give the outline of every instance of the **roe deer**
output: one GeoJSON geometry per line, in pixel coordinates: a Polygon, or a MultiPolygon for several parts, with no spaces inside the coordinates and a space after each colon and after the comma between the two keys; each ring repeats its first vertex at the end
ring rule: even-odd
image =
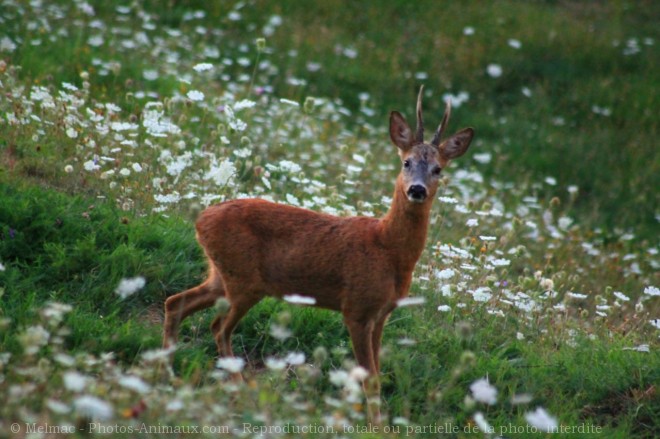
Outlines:
{"type": "MultiPolygon", "coordinates": [[[[265,296],[281,297],[296,294],[314,298],[316,306],[341,312],[351,338],[354,354],[358,364],[370,372],[363,389],[368,397],[379,397],[379,353],[384,323],[400,299],[408,295],[414,268],[424,248],[432,203],[437,190],[441,171],[449,161],[466,153],[474,134],[473,128],[463,129],[441,143],[441,138],[448,121],[451,107],[448,101],[443,119],[430,144],[423,140],[422,87],[417,99],[417,128],[414,134],[401,113],[393,111],[390,116],[390,138],[397,147],[402,163],[402,168],[396,181],[392,204],[387,214],[379,219],[364,217],[337,217],[300,208],[254,199],[233,200],[209,207],[201,213],[196,223],[197,238],[208,259],[209,276],[201,285],[169,297],[165,302],[164,347],[175,343],[180,322],[192,313],[213,306],[219,298],[225,297],[230,305],[228,312],[217,316],[211,326],[220,356],[233,356],[231,341],[232,332],[242,317],[265,296]]],[[[379,418],[378,401],[372,399],[369,405],[369,416],[379,418]]]]}

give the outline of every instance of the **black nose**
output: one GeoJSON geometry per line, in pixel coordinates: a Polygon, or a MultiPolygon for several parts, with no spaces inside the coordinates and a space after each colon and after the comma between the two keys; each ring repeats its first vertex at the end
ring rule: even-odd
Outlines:
{"type": "Polygon", "coordinates": [[[412,199],[418,201],[423,201],[427,196],[427,192],[425,187],[421,185],[413,185],[408,188],[407,195],[412,199]]]}

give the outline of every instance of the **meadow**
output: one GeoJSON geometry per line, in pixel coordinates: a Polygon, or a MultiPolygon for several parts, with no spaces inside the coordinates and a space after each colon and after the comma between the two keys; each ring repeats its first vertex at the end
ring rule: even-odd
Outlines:
{"type": "Polygon", "coordinates": [[[560,437],[651,438],[660,436],[660,241],[657,67],[660,7],[657,2],[487,2],[221,1],[111,2],[2,0],[0,4],[0,404],[0,437],[124,436],[182,437],[194,433],[210,437],[560,437]],[[416,92],[424,84],[426,125],[438,123],[447,98],[454,102],[449,132],[472,125],[477,135],[468,153],[444,170],[425,250],[415,272],[410,301],[403,302],[386,324],[381,362],[384,424],[370,424],[346,328],[337,314],[268,298],[249,312],[234,334],[234,352],[246,361],[218,361],[209,328],[217,309],[198,313],[184,322],[176,350],[161,350],[164,298],[197,284],[205,277],[205,261],[194,237],[194,218],[208,205],[234,198],[257,197],[337,215],[382,216],[388,209],[400,163],[386,129],[390,110],[399,110],[412,122],[416,92]],[[242,369],[246,383],[231,382],[229,373],[242,369]]]}

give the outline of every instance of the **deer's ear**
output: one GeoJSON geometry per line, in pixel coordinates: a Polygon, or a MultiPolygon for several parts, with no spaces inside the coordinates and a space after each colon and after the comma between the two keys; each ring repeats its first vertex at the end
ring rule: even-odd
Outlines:
{"type": "Polygon", "coordinates": [[[390,115],[390,136],[392,141],[397,147],[403,151],[407,150],[412,146],[413,140],[412,132],[404,117],[398,111],[392,111],[390,115]]]}
{"type": "Polygon", "coordinates": [[[441,157],[445,162],[462,156],[467,150],[471,142],[474,135],[474,130],[471,128],[465,128],[445,140],[439,147],[441,157]]]}

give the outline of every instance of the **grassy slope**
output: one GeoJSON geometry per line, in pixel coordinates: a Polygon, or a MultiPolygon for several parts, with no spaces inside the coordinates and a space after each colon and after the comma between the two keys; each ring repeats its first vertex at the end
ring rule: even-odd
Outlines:
{"type": "Polygon", "coordinates": [[[654,210],[660,201],[654,188],[660,187],[660,162],[657,151],[658,124],[654,109],[660,108],[658,93],[649,92],[658,60],[657,45],[645,47],[639,56],[622,56],[626,39],[660,36],[651,17],[660,15],[657,2],[579,4],[485,2],[423,2],[390,1],[374,3],[346,2],[335,0],[314,7],[298,2],[280,4],[261,1],[252,13],[279,12],[286,18],[282,31],[276,34],[271,45],[296,49],[298,57],[279,56],[284,70],[310,80],[306,93],[340,97],[353,108],[359,107],[358,93],[368,91],[378,109],[406,108],[419,83],[425,83],[435,99],[427,99],[427,114],[439,114],[443,105],[439,97],[444,92],[469,91],[471,100],[455,113],[455,124],[470,123],[477,127],[482,149],[496,154],[492,174],[526,178],[530,169],[536,175],[553,175],[563,185],[577,184],[586,196],[578,206],[582,218],[589,217],[597,225],[632,227],[651,236],[658,231],[654,210]],[[486,66],[492,62],[503,66],[502,77],[495,79],[486,76],[486,66]],[[359,56],[353,59],[333,54],[338,46],[355,48],[359,56]],[[603,117],[591,112],[594,105],[612,109],[611,117],[603,117]],[[313,74],[305,70],[309,61],[322,61],[323,68],[313,74]],[[515,38],[523,44],[519,51],[509,47],[507,41],[515,38]],[[462,35],[468,25],[476,29],[473,36],[462,35]],[[529,87],[533,97],[527,98],[521,92],[522,87],[529,87]],[[415,72],[426,72],[428,80],[416,79],[415,72]],[[559,116],[565,121],[561,126],[552,122],[559,116]]]}
{"type": "MultiPolygon", "coordinates": [[[[280,70],[269,82],[281,95],[297,99],[310,95],[337,97],[356,111],[360,105],[358,94],[366,91],[371,97],[370,104],[379,116],[394,108],[406,108],[420,83],[427,83],[427,114],[439,114],[443,105],[439,96],[446,92],[468,91],[471,99],[453,114],[456,125],[470,123],[478,128],[480,150],[494,153],[496,158],[490,171],[493,175],[508,175],[513,179],[527,179],[531,175],[556,177],[561,185],[578,185],[584,195],[576,206],[581,216],[598,226],[630,228],[649,238],[657,235],[656,207],[660,202],[656,189],[660,184],[660,162],[655,145],[659,133],[655,109],[660,107],[658,94],[653,92],[654,66],[658,64],[658,45],[644,45],[643,38],[660,39],[653,18],[660,14],[658,2],[567,3],[453,2],[449,3],[392,1],[365,3],[334,0],[320,3],[259,1],[242,7],[243,21],[228,24],[224,18],[232,3],[205,6],[209,21],[223,23],[225,35],[216,42],[221,48],[225,37],[251,43],[256,32],[251,23],[261,26],[270,14],[281,14],[285,21],[267,43],[276,49],[270,57],[280,70]],[[636,38],[642,52],[631,56],[622,55],[627,41],[636,38]],[[501,65],[504,73],[498,78],[487,77],[486,66],[492,63],[501,65]],[[307,79],[307,85],[303,88],[286,83],[289,76],[307,79]],[[593,105],[612,110],[608,118],[592,112],[593,105]],[[356,49],[356,59],[338,54],[347,47],[356,49]],[[312,73],[306,68],[309,62],[320,62],[323,68],[312,73]],[[506,43],[510,38],[519,40],[523,47],[517,51],[506,43]],[[465,36],[462,29],[474,26],[475,35],[465,36]],[[520,93],[523,87],[530,88],[531,99],[520,93]],[[429,79],[415,79],[416,72],[424,72],[429,79]]],[[[35,80],[75,80],[78,71],[94,57],[80,34],[55,48],[42,45],[16,54],[26,76],[35,80]]],[[[127,79],[131,84],[145,66],[139,60],[124,60],[121,74],[108,76],[99,98],[113,100],[125,107],[127,79]]],[[[161,13],[161,24],[186,28],[181,15],[195,8],[194,1],[189,5],[173,4],[165,10],[147,1],[147,8],[161,13]]],[[[154,89],[166,92],[176,84],[161,78],[154,89]]],[[[113,10],[107,5],[97,5],[100,15],[113,10]]],[[[110,50],[109,55],[121,59],[127,55],[110,50]]],[[[26,38],[37,37],[26,30],[26,38]]]]}
{"type": "MultiPolygon", "coordinates": [[[[130,364],[141,351],[157,347],[160,342],[159,311],[164,295],[181,289],[202,273],[199,254],[186,221],[148,217],[127,219],[116,208],[102,203],[90,210],[90,200],[68,196],[31,186],[2,184],[0,193],[7,202],[0,210],[0,255],[13,266],[0,275],[7,292],[3,306],[3,315],[12,317],[15,330],[33,321],[36,306],[48,299],[75,305],[65,323],[73,330],[66,343],[71,352],[101,353],[114,350],[118,359],[130,364]],[[111,291],[126,272],[142,272],[148,280],[146,291],[133,300],[120,302],[111,291]],[[9,228],[18,231],[9,239],[9,228]]],[[[396,311],[385,335],[386,354],[383,365],[383,389],[388,410],[414,419],[419,426],[437,423],[445,417],[459,423],[470,423],[468,418],[460,414],[464,408],[464,388],[485,374],[500,391],[502,400],[523,392],[534,395],[534,401],[561,415],[563,425],[593,424],[604,427],[608,437],[626,437],[634,432],[650,434],[658,424],[658,401],[647,393],[660,378],[660,359],[621,350],[630,344],[629,337],[579,339],[572,348],[550,333],[537,337],[534,342],[516,340],[517,322],[511,317],[502,322],[482,310],[469,316],[474,328],[458,338],[455,329],[464,323],[459,315],[440,321],[431,309],[424,315],[405,309],[396,311]],[[415,347],[396,347],[394,341],[405,336],[419,341],[415,347]],[[466,357],[466,351],[474,352],[475,358],[466,357]],[[440,403],[435,395],[443,395],[440,403]]],[[[308,309],[296,309],[268,300],[251,311],[241,324],[235,345],[259,369],[263,358],[297,348],[313,358],[313,347],[324,346],[330,350],[346,344],[347,335],[337,314],[308,309]],[[283,344],[266,335],[271,321],[277,321],[282,310],[292,315],[290,325],[297,336],[283,344]]],[[[202,384],[212,365],[214,346],[206,330],[213,314],[206,312],[189,320],[183,331],[184,348],[177,352],[176,366],[183,378],[202,384]]],[[[490,422],[495,426],[524,425],[522,407],[505,405],[489,413],[490,422]]],[[[13,329],[2,335],[3,349],[20,354],[13,329]]]]}

